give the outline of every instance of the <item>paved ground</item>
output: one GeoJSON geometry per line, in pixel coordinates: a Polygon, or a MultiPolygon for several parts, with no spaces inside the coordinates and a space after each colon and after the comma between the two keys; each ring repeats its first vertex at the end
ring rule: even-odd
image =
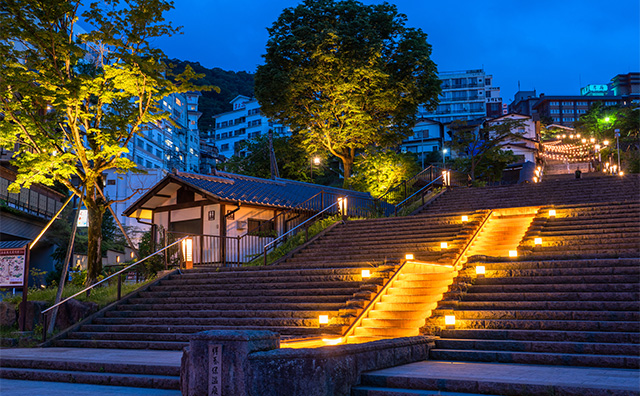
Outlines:
{"type": "Polygon", "coordinates": [[[528,365],[518,364],[483,363],[449,362],[439,361],[423,361],[371,372],[370,374],[386,376],[396,376],[412,378],[433,378],[488,381],[521,384],[550,385],[561,386],[577,386],[621,390],[640,391],[640,370],[628,369],[616,369],[581,367],[528,365]]]}
{"type": "MultiPolygon", "coordinates": [[[[0,357],[16,359],[85,362],[124,363],[134,364],[138,365],[148,363],[159,365],[180,366],[182,351],[138,350],[110,349],[75,348],[2,348],[0,352],[0,357]]],[[[98,385],[56,382],[30,381],[0,379],[0,396],[45,396],[69,396],[92,395],[110,396],[137,395],[178,396],[182,393],[178,390],[170,390],[98,385]]]]}
{"type": "Polygon", "coordinates": [[[153,395],[162,396],[181,396],[180,390],[172,390],[152,389],[112,386],[94,385],[51,382],[29,381],[0,379],[0,395],[5,396],[84,396],[89,395],[112,396],[135,395],[149,396],[153,395]]]}
{"type": "Polygon", "coordinates": [[[4,358],[38,360],[74,361],[78,362],[85,361],[96,361],[106,363],[126,363],[137,364],[152,363],[156,365],[167,365],[180,366],[182,351],[142,350],[83,348],[53,348],[4,348],[0,349],[0,357],[4,358]]]}

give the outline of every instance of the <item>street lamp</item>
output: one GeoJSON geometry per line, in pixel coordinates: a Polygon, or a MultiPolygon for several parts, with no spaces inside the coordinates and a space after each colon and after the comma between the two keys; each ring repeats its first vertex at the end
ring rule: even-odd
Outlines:
{"type": "Polygon", "coordinates": [[[443,148],[442,152],[443,154],[443,169],[445,166],[445,157],[448,151],[448,149],[447,148],[443,148]]]}
{"type": "Polygon", "coordinates": [[[320,165],[321,161],[321,158],[316,156],[317,157],[313,157],[310,162],[310,171],[311,169],[310,175],[311,181],[313,184],[313,169],[314,163],[316,166],[320,165]]]}
{"type": "Polygon", "coordinates": [[[621,172],[620,159],[620,154],[619,141],[620,131],[619,129],[615,129],[614,131],[615,133],[617,150],[618,158],[618,168],[621,172]]]}

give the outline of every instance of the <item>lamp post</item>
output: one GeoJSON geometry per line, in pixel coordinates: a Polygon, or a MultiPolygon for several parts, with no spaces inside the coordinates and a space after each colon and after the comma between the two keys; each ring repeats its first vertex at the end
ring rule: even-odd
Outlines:
{"type": "Polygon", "coordinates": [[[443,169],[445,166],[445,160],[446,154],[448,151],[447,147],[442,149],[443,157],[443,169]]]}
{"type": "Polygon", "coordinates": [[[620,154],[619,141],[620,131],[619,129],[615,129],[614,131],[615,133],[617,150],[618,162],[618,171],[621,171],[620,160],[620,154]]]}
{"type": "Polygon", "coordinates": [[[320,157],[314,157],[310,159],[310,176],[312,184],[313,182],[313,169],[314,163],[317,167],[319,165],[321,160],[320,157]]]}

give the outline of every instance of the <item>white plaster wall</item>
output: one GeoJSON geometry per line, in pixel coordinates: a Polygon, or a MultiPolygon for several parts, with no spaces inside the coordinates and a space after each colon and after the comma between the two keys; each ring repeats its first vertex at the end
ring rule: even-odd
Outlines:
{"type": "Polygon", "coordinates": [[[188,220],[192,220],[201,218],[201,209],[198,205],[198,207],[173,210],[171,213],[171,222],[184,221],[188,220]]]}

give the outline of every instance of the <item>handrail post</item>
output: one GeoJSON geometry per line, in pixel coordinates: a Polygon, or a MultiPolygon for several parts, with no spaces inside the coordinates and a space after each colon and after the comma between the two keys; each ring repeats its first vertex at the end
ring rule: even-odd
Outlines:
{"type": "Polygon", "coordinates": [[[237,262],[239,266],[241,261],[240,258],[240,237],[236,237],[237,245],[237,262]]]}
{"type": "Polygon", "coordinates": [[[265,267],[267,264],[267,247],[265,247],[267,246],[263,247],[264,263],[265,267]]]}
{"type": "MultiPolygon", "coordinates": [[[[47,332],[47,313],[43,312],[41,312],[42,318],[42,325],[43,323],[42,332],[42,342],[46,342],[47,332]]],[[[25,313],[25,318],[26,316],[26,311],[25,313]]]]}
{"type": "Polygon", "coordinates": [[[117,300],[119,301],[121,298],[121,294],[122,278],[122,274],[120,274],[118,275],[117,290],[117,300]]]}

